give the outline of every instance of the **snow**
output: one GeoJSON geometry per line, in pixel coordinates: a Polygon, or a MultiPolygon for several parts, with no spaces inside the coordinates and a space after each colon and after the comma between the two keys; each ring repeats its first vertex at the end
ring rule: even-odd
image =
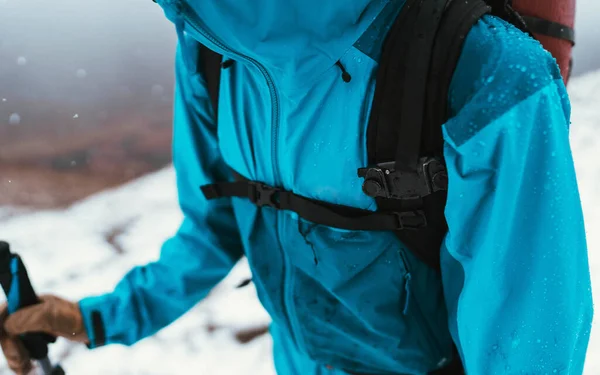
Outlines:
{"type": "MultiPolygon", "coordinates": [[[[174,174],[170,167],[119,188],[98,194],[65,210],[37,212],[8,207],[0,208],[0,237],[10,242],[14,249],[20,253],[28,267],[33,282],[39,293],[54,293],[73,300],[89,295],[109,291],[132,266],[154,260],[163,241],[175,231],[182,217],[177,207],[174,174]]],[[[131,347],[113,345],[91,351],[82,346],[60,339],[51,349],[52,359],[60,359],[68,374],[131,374],[158,375],[194,373],[199,374],[271,375],[275,373],[272,363],[271,341],[268,335],[262,335],[242,345],[235,335],[253,328],[264,328],[269,322],[269,318],[256,299],[253,284],[238,290],[237,285],[249,276],[247,264],[242,260],[224,281],[201,303],[180,319],[154,336],[146,339],[131,347]]],[[[600,227],[600,187],[600,166],[597,162],[600,150],[600,71],[573,80],[569,88],[573,107],[571,138],[586,221],[595,300],[600,300],[600,232],[592,229],[600,227]]],[[[586,367],[585,375],[600,374],[600,329],[595,318],[586,367]]],[[[4,359],[0,357],[0,375],[9,374],[4,359]]]]}
{"type": "MultiPolygon", "coordinates": [[[[27,266],[33,284],[39,294],[52,293],[73,300],[89,295],[109,291],[132,266],[154,260],[164,239],[173,234],[182,218],[177,206],[174,174],[172,169],[168,168],[117,189],[98,194],[66,210],[23,213],[15,208],[0,209],[0,237],[10,242],[13,250],[19,252],[27,266]]],[[[271,343],[267,334],[242,345],[235,339],[236,333],[268,325],[270,319],[258,302],[252,284],[239,290],[235,286],[250,276],[247,264],[242,260],[208,298],[183,317],[153,337],[143,340],[131,348],[115,345],[89,351],[84,346],[70,343],[61,339],[51,347],[51,358],[59,359],[68,374],[104,375],[109,374],[131,374],[158,375],[192,373],[197,374],[275,374],[270,358],[271,343]]],[[[0,358],[0,374],[9,374],[3,358],[0,358]]]]}

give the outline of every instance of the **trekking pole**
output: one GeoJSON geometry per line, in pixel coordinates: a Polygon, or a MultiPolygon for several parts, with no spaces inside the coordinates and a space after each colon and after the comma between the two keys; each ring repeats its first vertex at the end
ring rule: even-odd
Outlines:
{"type": "MultiPolygon", "coordinates": [[[[0,240],[0,284],[7,298],[8,312],[10,315],[19,309],[39,303],[40,301],[31,284],[25,267],[19,255],[11,252],[9,244],[0,240]]],[[[19,336],[31,358],[37,361],[44,375],[64,375],[65,373],[60,365],[53,366],[48,357],[48,344],[52,343],[56,341],[56,337],[45,333],[28,333],[19,336]]]]}

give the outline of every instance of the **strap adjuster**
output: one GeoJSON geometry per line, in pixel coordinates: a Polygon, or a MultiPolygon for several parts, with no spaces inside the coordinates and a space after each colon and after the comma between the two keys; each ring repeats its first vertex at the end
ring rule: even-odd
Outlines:
{"type": "Polygon", "coordinates": [[[397,230],[401,230],[405,229],[412,230],[416,230],[427,226],[427,219],[424,211],[420,210],[415,211],[397,212],[393,212],[393,215],[398,219],[398,225],[397,230]]]}
{"type": "Polygon", "coordinates": [[[248,197],[252,203],[259,207],[263,207],[266,206],[278,209],[280,208],[279,195],[283,190],[267,185],[263,183],[252,181],[248,181],[248,197]]]}
{"type": "Polygon", "coordinates": [[[363,192],[367,195],[374,198],[381,198],[405,200],[410,200],[424,197],[439,191],[445,191],[448,187],[448,177],[446,168],[442,161],[433,157],[422,157],[419,162],[419,169],[406,171],[395,169],[395,162],[387,162],[378,164],[372,167],[362,168],[358,169],[358,176],[364,178],[363,187],[363,192]]]}

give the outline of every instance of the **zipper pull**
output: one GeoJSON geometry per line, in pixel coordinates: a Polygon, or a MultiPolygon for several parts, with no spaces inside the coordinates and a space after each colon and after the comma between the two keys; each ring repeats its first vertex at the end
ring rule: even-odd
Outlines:
{"type": "Polygon", "coordinates": [[[339,60],[334,64],[339,67],[342,73],[342,80],[347,83],[349,83],[350,82],[352,78],[351,75],[350,75],[342,64],[340,60],[339,60]]]}

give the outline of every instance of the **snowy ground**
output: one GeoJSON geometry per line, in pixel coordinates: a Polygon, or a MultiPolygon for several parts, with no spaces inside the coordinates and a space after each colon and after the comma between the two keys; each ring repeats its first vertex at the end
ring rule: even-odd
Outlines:
{"type": "MultiPolygon", "coordinates": [[[[0,237],[7,240],[23,257],[38,293],[54,293],[72,299],[110,290],[133,265],[146,263],[157,256],[161,242],[174,232],[181,218],[175,202],[176,195],[173,170],[167,169],[141,179],[124,187],[97,195],[65,211],[22,213],[9,209],[0,210],[0,237]]],[[[267,334],[242,345],[236,335],[243,336],[249,330],[266,326],[270,320],[256,300],[252,285],[239,290],[234,287],[250,274],[244,262],[238,265],[227,279],[198,307],[154,337],[144,340],[134,347],[110,346],[92,351],[62,340],[51,349],[52,357],[62,359],[67,373],[92,375],[123,374],[165,375],[170,374],[274,374],[270,358],[271,345],[267,334]]],[[[8,374],[2,358],[1,374],[8,374]]]]}
{"type": "MultiPolygon", "coordinates": [[[[166,169],[123,187],[99,194],[64,211],[30,212],[0,207],[0,237],[9,241],[24,258],[38,293],[51,292],[73,299],[110,290],[123,274],[133,266],[154,259],[163,240],[174,232],[181,218],[175,203],[175,188],[173,170],[166,169]]],[[[111,346],[91,351],[61,340],[51,348],[51,357],[60,359],[69,374],[103,375],[108,374],[138,374],[148,375],[187,374],[216,375],[234,374],[274,375],[271,356],[271,343],[267,334],[242,345],[240,337],[250,330],[264,327],[270,320],[256,300],[252,285],[242,289],[234,287],[250,273],[243,261],[208,298],[185,316],[153,337],[144,340],[131,348],[111,346]]],[[[600,300],[600,232],[592,229],[600,227],[600,167],[598,160],[600,153],[600,71],[573,81],[570,87],[573,109],[572,140],[587,226],[595,300],[600,300]]],[[[595,322],[585,375],[600,374],[600,329],[595,322]]],[[[3,359],[0,359],[0,374],[8,374],[3,359]]]]}

